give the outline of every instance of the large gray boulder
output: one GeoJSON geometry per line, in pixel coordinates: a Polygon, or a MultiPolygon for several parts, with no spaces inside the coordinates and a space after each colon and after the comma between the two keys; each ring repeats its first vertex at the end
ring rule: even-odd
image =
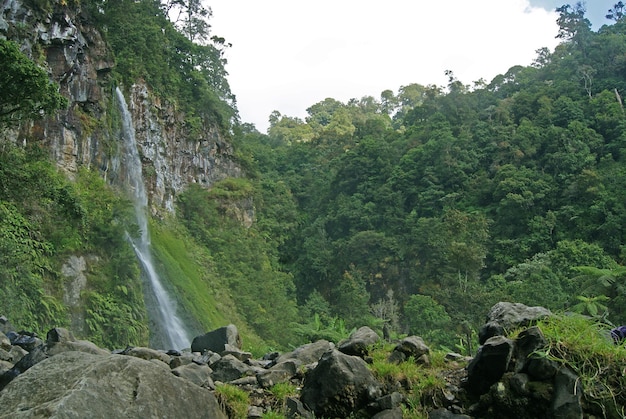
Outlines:
{"type": "Polygon", "coordinates": [[[232,324],[219,328],[200,336],[195,337],[192,342],[191,348],[192,352],[198,352],[202,353],[206,351],[211,351],[220,354],[226,350],[234,348],[241,349],[242,347],[242,340],[235,325],[232,324]]]}
{"type": "Polygon", "coordinates": [[[319,417],[343,418],[348,417],[353,413],[362,409],[382,395],[380,385],[375,379],[364,360],[358,357],[346,355],[334,349],[323,354],[315,368],[306,374],[301,396],[302,402],[319,417]]]}
{"type": "Polygon", "coordinates": [[[275,361],[278,364],[290,360],[295,360],[296,364],[301,365],[308,365],[316,363],[320,359],[322,355],[330,350],[334,349],[334,344],[325,340],[321,340],[298,347],[294,351],[280,355],[275,361]]]}
{"type": "Polygon", "coordinates": [[[507,335],[507,333],[517,328],[530,326],[532,323],[545,318],[551,315],[551,311],[543,307],[530,307],[520,303],[500,302],[492,307],[487,316],[486,322],[479,331],[479,342],[481,345],[494,336],[507,335]]]}
{"type": "Polygon", "coordinates": [[[102,356],[79,352],[66,352],[47,359],[33,366],[10,383],[0,394],[1,417],[20,418],[45,417],[53,418],[92,417],[113,417],[176,418],[183,417],[206,418],[226,418],[212,393],[176,376],[153,362],[123,355],[110,355],[102,356]]]}
{"type": "Polygon", "coordinates": [[[370,347],[379,341],[380,338],[376,332],[367,326],[363,326],[352,333],[349,337],[338,344],[338,350],[348,355],[360,356],[362,357],[367,355],[370,347]]]}

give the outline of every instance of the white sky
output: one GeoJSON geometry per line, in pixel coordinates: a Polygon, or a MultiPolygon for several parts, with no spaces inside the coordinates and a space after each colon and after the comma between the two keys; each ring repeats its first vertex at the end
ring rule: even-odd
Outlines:
{"type": "MultiPolygon", "coordinates": [[[[551,8],[531,7],[528,0],[315,0],[205,0],[213,11],[212,34],[223,37],[234,46],[226,51],[228,78],[232,92],[236,95],[241,121],[254,123],[259,131],[266,132],[269,114],[275,109],[286,115],[304,118],[308,107],[328,97],[343,101],[368,95],[379,99],[382,91],[389,88],[396,93],[400,86],[412,83],[445,85],[447,81],[444,71],[450,69],[465,85],[482,78],[488,82],[514,65],[529,65],[536,56],[535,51],[542,47],[555,48],[557,35],[556,15],[551,8]]],[[[600,4],[604,0],[589,0],[600,4]]]]}

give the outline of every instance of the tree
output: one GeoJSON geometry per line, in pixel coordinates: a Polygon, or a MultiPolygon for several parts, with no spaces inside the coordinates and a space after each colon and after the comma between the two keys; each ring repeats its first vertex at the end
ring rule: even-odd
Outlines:
{"type": "Polygon", "coordinates": [[[192,42],[197,41],[201,43],[209,39],[211,25],[207,22],[212,15],[212,9],[203,5],[201,0],[169,0],[163,6],[165,13],[171,18],[178,29],[192,42]]]}
{"type": "Polygon", "coordinates": [[[625,6],[623,2],[622,1],[618,1],[613,7],[614,8],[609,9],[607,14],[605,16],[607,19],[616,21],[616,22],[622,19],[624,15],[625,10],[625,6]]]}
{"type": "Polygon", "coordinates": [[[34,119],[53,114],[57,110],[67,106],[67,100],[58,92],[58,85],[51,82],[45,71],[20,51],[18,45],[11,41],[0,39],[0,93],[0,126],[9,126],[17,124],[25,119],[34,119]]]}
{"type": "Polygon", "coordinates": [[[451,336],[452,322],[450,317],[445,308],[430,296],[426,295],[415,294],[410,297],[404,306],[405,321],[409,329],[409,333],[419,335],[430,341],[442,344],[449,344],[451,336]]]}

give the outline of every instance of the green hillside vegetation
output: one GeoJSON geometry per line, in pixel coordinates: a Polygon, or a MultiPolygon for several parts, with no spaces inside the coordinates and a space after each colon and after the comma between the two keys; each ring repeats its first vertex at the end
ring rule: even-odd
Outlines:
{"type": "MultiPolygon", "coordinates": [[[[181,22],[170,22],[167,9],[181,5],[124,0],[111,2],[81,2],[89,17],[104,34],[116,58],[113,80],[128,86],[139,78],[185,113],[185,129],[192,139],[207,125],[216,123],[235,146],[237,160],[246,173],[245,179],[226,179],[207,190],[192,184],[178,198],[176,215],[150,225],[160,273],[167,279],[188,324],[197,333],[232,322],[243,331],[246,345],[257,353],[270,348],[286,348],[317,338],[339,339],[363,324],[395,334],[421,334],[431,344],[472,353],[477,327],[492,304],[505,300],[544,306],[556,311],[573,310],[616,324],[626,323],[625,259],[626,117],[621,98],[626,90],[626,21],[620,16],[594,33],[579,7],[560,7],[560,45],[552,52],[542,48],[531,66],[516,66],[489,82],[481,80],[467,86],[448,71],[447,86],[409,85],[345,103],[329,98],[310,106],[305,120],[273,112],[267,135],[238,120],[234,97],[226,81],[225,40],[211,35],[207,9],[187,10],[181,22]],[[242,213],[253,209],[252,225],[242,223],[242,213]]],[[[84,337],[108,348],[147,343],[148,330],[138,265],[123,233],[132,225],[132,207],[94,173],[82,169],[74,182],[64,178],[36,145],[23,148],[2,143],[0,152],[0,296],[3,313],[18,327],[42,332],[51,326],[68,325],[71,313],[62,300],[61,266],[73,254],[92,258],[88,289],[82,294],[87,327],[84,337]]],[[[53,95],[49,111],[65,105],[53,95]]],[[[40,1],[42,11],[53,6],[40,1]]]]}

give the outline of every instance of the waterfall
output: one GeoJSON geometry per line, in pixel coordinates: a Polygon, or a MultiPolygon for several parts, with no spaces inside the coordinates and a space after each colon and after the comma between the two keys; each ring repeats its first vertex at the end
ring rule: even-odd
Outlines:
{"type": "Polygon", "coordinates": [[[144,290],[150,323],[151,337],[150,346],[161,349],[175,349],[179,350],[190,347],[190,342],[183,325],[176,313],[174,302],[170,298],[157,273],[152,259],[148,220],[146,213],[148,200],[142,176],[142,166],[135,139],[135,132],[131,116],[121,89],[116,88],[116,95],[122,119],[122,128],[123,146],[120,151],[120,159],[121,171],[124,175],[122,181],[132,194],[136,218],[141,234],[139,238],[129,238],[142,267],[148,289],[144,290]]]}

